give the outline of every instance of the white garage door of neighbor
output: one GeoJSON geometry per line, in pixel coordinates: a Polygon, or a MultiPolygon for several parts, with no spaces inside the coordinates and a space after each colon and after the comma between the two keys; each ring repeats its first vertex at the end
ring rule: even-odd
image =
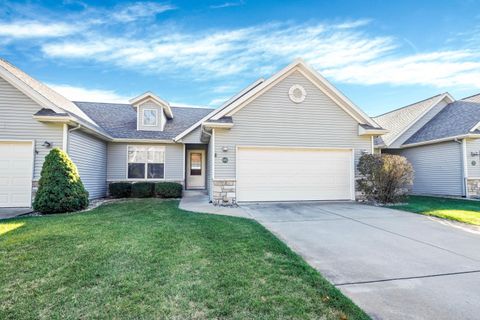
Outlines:
{"type": "Polygon", "coordinates": [[[32,142],[0,142],[0,207],[31,207],[31,201],[32,179],[33,167],[33,153],[32,142]]]}
{"type": "Polygon", "coordinates": [[[309,200],[345,200],[352,199],[352,190],[353,158],[351,149],[313,149],[291,148],[257,148],[239,147],[237,158],[237,201],[286,201],[309,200]]]}

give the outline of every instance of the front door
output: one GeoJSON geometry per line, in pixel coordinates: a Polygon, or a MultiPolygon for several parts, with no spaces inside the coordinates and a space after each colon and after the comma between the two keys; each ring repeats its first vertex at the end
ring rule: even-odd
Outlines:
{"type": "Polygon", "coordinates": [[[187,154],[187,189],[205,189],[205,150],[189,150],[187,154]]]}

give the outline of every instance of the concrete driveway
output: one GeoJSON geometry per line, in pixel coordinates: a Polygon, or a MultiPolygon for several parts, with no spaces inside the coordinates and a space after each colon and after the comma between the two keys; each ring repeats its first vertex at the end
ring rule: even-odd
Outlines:
{"type": "Polygon", "coordinates": [[[363,205],[356,203],[315,203],[277,203],[245,204],[241,206],[245,210],[302,256],[338,288],[375,319],[480,319],[480,232],[438,219],[400,211],[363,205]]]}

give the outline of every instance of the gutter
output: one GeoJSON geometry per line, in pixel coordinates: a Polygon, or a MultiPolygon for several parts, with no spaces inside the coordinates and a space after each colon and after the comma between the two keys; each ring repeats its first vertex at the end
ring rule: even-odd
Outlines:
{"type": "Polygon", "coordinates": [[[480,134],[462,134],[464,135],[460,135],[443,138],[432,140],[415,143],[414,143],[403,145],[398,149],[401,149],[425,145],[444,142],[449,141],[455,141],[459,143],[462,143],[458,140],[464,139],[468,139],[470,138],[475,139],[480,138],[480,134]]]}

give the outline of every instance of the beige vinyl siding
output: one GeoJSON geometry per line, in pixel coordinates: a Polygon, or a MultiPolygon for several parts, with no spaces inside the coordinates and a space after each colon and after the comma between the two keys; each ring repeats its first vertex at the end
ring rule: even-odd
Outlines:
{"type": "Polygon", "coordinates": [[[176,181],[183,181],[184,168],[183,161],[184,161],[183,154],[183,144],[153,144],[131,143],[119,143],[109,142],[107,148],[107,181],[120,180],[127,180],[127,145],[146,145],[165,146],[165,180],[176,181]]]}
{"type": "Polygon", "coordinates": [[[387,153],[398,154],[406,157],[412,164],[415,172],[413,189],[413,193],[418,194],[448,195],[457,196],[463,196],[462,159],[462,148],[460,143],[452,142],[441,143],[398,150],[383,150],[382,153],[387,153]]]}
{"type": "Polygon", "coordinates": [[[419,130],[428,122],[440,112],[447,104],[445,101],[441,101],[429,111],[411,127],[402,134],[393,144],[388,147],[393,148],[398,148],[414,134],[419,130]]]}
{"type": "Polygon", "coordinates": [[[76,130],[69,133],[68,140],[68,153],[72,160],[76,165],[80,174],[83,183],[86,189],[89,193],[89,198],[94,199],[104,197],[106,193],[107,152],[107,143],[86,133],[79,130],[76,130]]]}
{"type": "Polygon", "coordinates": [[[138,130],[153,131],[163,131],[162,121],[164,121],[165,117],[164,118],[162,107],[150,101],[148,101],[138,106],[138,111],[137,115],[138,119],[138,130]],[[157,125],[155,126],[144,126],[143,123],[143,110],[145,109],[152,109],[157,110],[157,125]]]}
{"type": "Polygon", "coordinates": [[[467,152],[466,156],[467,160],[467,169],[468,177],[471,178],[480,178],[480,155],[472,156],[471,152],[476,152],[480,153],[480,139],[474,139],[472,140],[467,140],[467,152]],[[475,165],[472,164],[472,161],[475,161],[475,165]]]}
{"type": "Polygon", "coordinates": [[[5,140],[35,140],[34,169],[34,180],[38,180],[40,175],[45,156],[52,150],[41,145],[46,141],[52,143],[52,146],[62,148],[63,134],[63,124],[48,124],[39,122],[31,117],[42,108],[36,103],[24,94],[2,78],[0,78],[0,139],[5,140]]]}
{"type": "Polygon", "coordinates": [[[332,148],[354,148],[357,162],[363,151],[371,152],[371,138],[358,136],[358,123],[340,107],[299,72],[295,72],[283,80],[233,115],[234,125],[232,129],[215,129],[215,136],[215,179],[234,179],[236,175],[236,146],[278,146],[332,148]],[[307,94],[304,102],[297,104],[292,102],[288,96],[289,88],[295,84],[301,84],[305,89],[307,94]],[[228,163],[223,163],[222,158],[228,158],[228,163]],[[227,151],[222,151],[225,146],[227,151]]]}
{"type": "Polygon", "coordinates": [[[185,136],[182,140],[183,143],[187,143],[198,144],[202,143],[200,139],[201,139],[202,130],[201,125],[185,136]]]}

